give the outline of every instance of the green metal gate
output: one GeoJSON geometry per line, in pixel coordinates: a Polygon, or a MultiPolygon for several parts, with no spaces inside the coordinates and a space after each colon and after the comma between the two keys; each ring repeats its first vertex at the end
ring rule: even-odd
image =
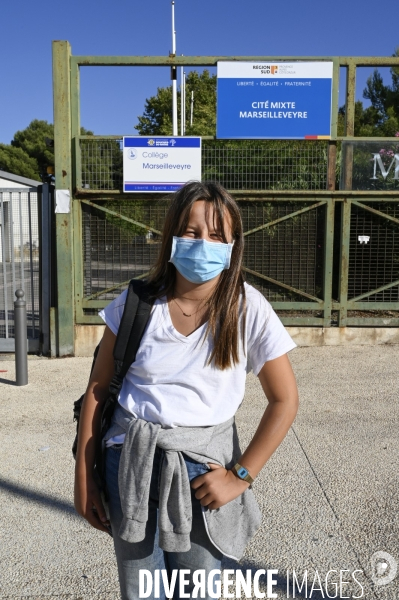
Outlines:
{"type": "Polygon", "coordinates": [[[58,311],[58,354],[73,354],[74,324],[100,324],[97,312],[123,290],[131,277],[145,277],[157,254],[168,199],[155,195],[122,194],[122,136],[81,136],[79,114],[79,66],[168,66],[172,65],[213,66],[220,60],[276,61],[281,60],[332,60],[334,64],[332,136],[330,140],[278,141],[245,141],[238,147],[227,140],[203,139],[203,179],[216,179],[232,192],[241,209],[246,239],[245,266],[247,280],[265,294],[286,325],[329,326],[399,326],[399,193],[394,171],[384,177],[377,157],[371,165],[370,160],[376,142],[391,149],[398,138],[354,138],[355,73],[358,66],[399,66],[399,58],[292,57],[72,57],[68,42],[54,42],[54,114],[57,188],[71,190],[71,213],[57,215],[58,311]],[[339,67],[347,68],[346,107],[346,136],[337,137],[339,67]]]}

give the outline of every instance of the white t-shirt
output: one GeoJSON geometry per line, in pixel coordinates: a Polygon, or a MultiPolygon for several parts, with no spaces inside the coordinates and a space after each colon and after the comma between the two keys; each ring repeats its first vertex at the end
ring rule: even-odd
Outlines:
{"type": "MultiPolygon", "coordinates": [[[[211,336],[204,337],[206,323],[186,337],[175,329],[172,323],[166,298],[156,299],[134,363],[129,369],[123,383],[118,402],[134,416],[166,427],[189,426],[209,426],[223,423],[235,414],[244,397],[246,374],[252,369],[256,376],[265,363],[286,353],[296,346],[269,303],[254,287],[245,284],[247,308],[245,349],[240,342],[239,364],[221,371],[212,364],[207,364],[213,345],[211,336]]],[[[105,308],[99,314],[114,334],[117,335],[127,293],[127,289],[105,308]]],[[[124,434],[108,440],[107,446],[123,442],[124,434]]]]}

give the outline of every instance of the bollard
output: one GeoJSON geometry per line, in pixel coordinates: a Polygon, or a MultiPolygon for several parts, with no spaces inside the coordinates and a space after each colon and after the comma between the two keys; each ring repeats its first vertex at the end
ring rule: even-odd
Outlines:
{"type": "Polygon", "coordinates": [[[28,385],[27,336],[27,327],[26,302],[23,298],[25,293],[22,289],[18,289],[15,293],[17,299],[14,303],[14,317],[15,339],[15,355],[16,377],[16,382],[17,386],[28,385]]]}

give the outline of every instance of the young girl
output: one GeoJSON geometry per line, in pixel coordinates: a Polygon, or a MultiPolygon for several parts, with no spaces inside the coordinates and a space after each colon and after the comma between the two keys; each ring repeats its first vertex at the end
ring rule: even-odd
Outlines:
{"type": "MultiPolygon", "coordinates": [[[[247,543],[260,526],[260,514],[250,485],[285,436],[295,417],[298,405],[297,387],[287,354],[295,345],[266,299],[254,288],[244,282],[241,268],[244,242],[241,218],[237,205],[228,192],[216,183],[190,182],[174,194],[165,222],[160,253],[149,279],[154,293],[154,305],[135,360],[125,377],[111,426],[104,439],[106,447],[106,479],[109,507],[108,521],[93,474],[101,411],[113,373],[113,349],[127,293],[123,293],[99,314],[107,324],[84,401],[80,422],[75,481],[75,508],[92,526],[102,531],[112,530],[118,567],[122,600],[137,600],[143,592],[144,572],[163,570],[170,575],[165,581],[167,594],[175,598],[196,596],[201,582],[198,569],[207,577],[211,571],[220,569],[222,554],[240,560],[247,543]],[[252,370],[258,377],[269,402],[254,436],[244,453],[239,450],[234,416],[244,397],[246,373],[252,370]],[[167,586],[174,570],[186,570],[171,593],[167,586]]],[[[160,598],[166,597],[161,576],[160,598]]],[[[158,597],[156,584],[149,598],[158,597]]]]}

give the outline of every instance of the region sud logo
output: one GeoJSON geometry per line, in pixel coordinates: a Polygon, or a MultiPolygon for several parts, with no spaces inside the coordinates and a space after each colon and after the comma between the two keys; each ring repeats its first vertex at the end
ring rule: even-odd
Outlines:
{"type": "Polygon", "coordinates": [[[256,64],[252,67],[255,69],[260,69],[262,75],[277,75],[279,72],[279,66],[277,65],[264,64],[260,65],[256,64]]]}

